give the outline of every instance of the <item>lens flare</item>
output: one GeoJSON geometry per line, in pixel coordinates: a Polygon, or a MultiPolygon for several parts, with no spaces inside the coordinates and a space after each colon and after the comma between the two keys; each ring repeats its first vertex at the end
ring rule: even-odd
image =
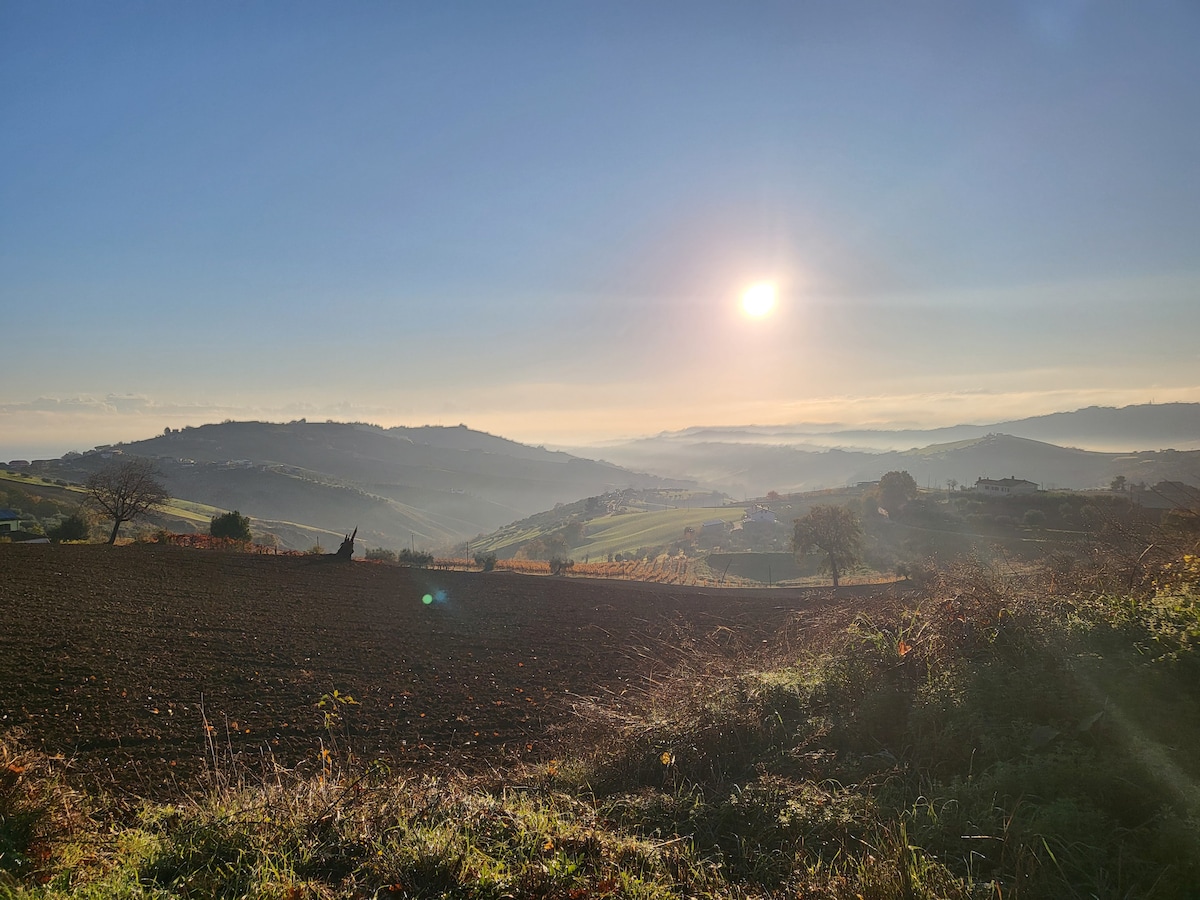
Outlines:
{"type": "Polygon", "coordinates": [[[434,601],[433,595],[427,593],[422,596],[422,603],[426,605],[431,605],[434,601]]]}

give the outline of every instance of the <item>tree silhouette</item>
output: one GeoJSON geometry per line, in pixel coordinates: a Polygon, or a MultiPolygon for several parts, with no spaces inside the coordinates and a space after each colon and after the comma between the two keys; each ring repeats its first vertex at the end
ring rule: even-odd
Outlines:
{"type": "Polygon", "coordinates": [[[248,542],[252,539],[249,517],[242,516],[237,509],[219,516],[214,516],[210,523],[210,536],[229,539],[242,542],[248,542]]]}
{"type": "Polygon", "coordinates": [[[90,502],[114,521],[107,544],[114,544],[120,527],[125,522],[139,518],[156,506],[163,504],[170,498],[165,486],[158,480],[159,471],[151,460],[136,458],[115,464],[89,476],[84,486],[90,502]]]}
{"type": "Polygon", "coordinates": [[[882,476],[879,486],[880,505],[891,514],[897,513],[907,501],[916,497],[918,493],[917,484],[908,471],[891,471],[882,476]]]}
{"type": "Polygon", "coordinates": [[[794,527],[793,544],[796,555],[802,556],[815,549],[825,555],[825,568],[831,573],[834,587],[838,587],[841,573],[858,561],[861,549],[862,529],[856,516],[847,506],[817,505],[803,518],[795,520],[794,527]]]}

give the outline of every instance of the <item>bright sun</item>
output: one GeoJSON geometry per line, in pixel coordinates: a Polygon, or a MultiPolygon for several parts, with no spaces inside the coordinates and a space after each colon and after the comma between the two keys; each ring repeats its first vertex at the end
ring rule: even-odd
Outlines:
{"type": "Polygon", "coordinates": [[[770,283],[759,283],[749,288],[742,296],[742,308],[747,315],[753,318],[762,318],[772,311],[775,305],[776,294],[774,285],[770,283]]]}

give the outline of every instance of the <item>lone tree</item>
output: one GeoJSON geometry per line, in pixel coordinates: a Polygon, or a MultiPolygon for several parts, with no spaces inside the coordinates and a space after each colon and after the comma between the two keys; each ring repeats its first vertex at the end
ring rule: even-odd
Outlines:
{"type": "Polygon", "coordinates": [[[113,520],[113,526],[107,544],[114,544],[120,527],[125,522],[134,520],[144,515],[154,507],[164,503],[170,498],[166,488],[158,479],[160,472],[151,460],[135,458],[108,467],[91,475],[85,483],[85,490],[91,503],[113,520]]]}
{"type": "Polygon", "coordinates": [[[838,587],[841,573],[858,561],[861,550],[862,529],[856,516],[847,506],[817,505],[803,518],[795,520],[794,527],[793,544],[796,555],[801,556],[815,550],[825,555],[825,569],[831,573],[834,587],[838,587]]]}
{"type": "Polygon", "coordinates": [[[882,476],[879,483],[879,491],[880,505],[891,514],[898,512],[907,502],[918,495],[918,486],[908,471],[891,471],[882,476]]]}
{"type": "Polygon", "coordinates": [[[210,523],[210,536],[242,542],[249,542],[252,538],[250,530],[250,521],[249,517],[242,516],[237,509],[219,516],[214,516],[210,523]]]}

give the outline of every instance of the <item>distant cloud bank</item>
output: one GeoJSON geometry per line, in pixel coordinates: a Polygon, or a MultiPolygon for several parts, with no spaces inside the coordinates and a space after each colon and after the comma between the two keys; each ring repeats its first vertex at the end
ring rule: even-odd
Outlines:
{"type": "Polygon", "coordinates": [[[408,408],[346,402],[243,405],[230,402],[165,401],[146,395],[43,397],[0,404],[0,461],[17,458],[55,458],[70,450],[84,451],[98,444],[135,441],[151,437],[168,427],[196,426],[226,420],[290,421],[298,419],[371,422],[380,425],[461,424],[525,443],[581,446],[699,426],[780,425],[890,429],[932,428],[958,424],[984,424],[1093,406],[1200,401],[1200,385],[1180,387],[1115,390],[971,391],[828,397],[797,402],[682,403],[665,408],[652,396],[641,404],[618,391],[611,403],[571,404],[567,391],[517,392],[503,404],[493,396],[475,405],[469,403],[414,405],[408,408]],[[544,402],[520,401],[519,397],[539,397],[544,402]]]}

